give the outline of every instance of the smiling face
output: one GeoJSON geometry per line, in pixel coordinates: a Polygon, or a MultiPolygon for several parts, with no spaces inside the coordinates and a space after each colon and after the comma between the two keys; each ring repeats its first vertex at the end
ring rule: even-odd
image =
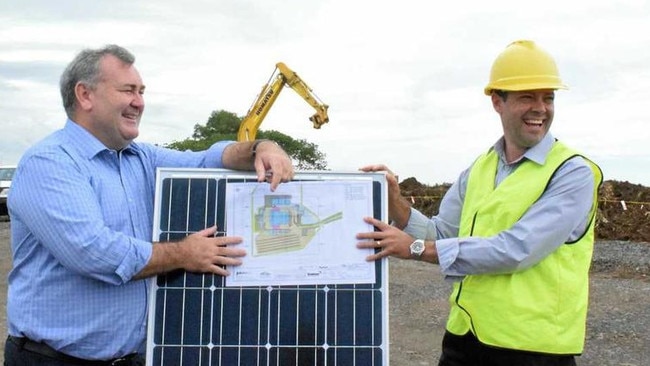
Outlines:
{"type": "Polygon", "coordinates": [[[145,87],[138,72],[132,64],[128,64],[111,55],[105,55],[100,62],[100,78],[94,89],[81,83],[77,84],[75,90],[79,103],[75,118],[77,123],[84,127],[109,148],[120,150],[125,147],[138,136],[140,119],[144,110],[144,102],[143,95],[145,87]]]}
{"type": "Polygon", "coordinates": [[[531,90],[529,91],[509,91],[504,101],[497,93],[492,94],[493,107],[501,117],[504,133],[506,157],[509,163],[522,156],[526,150],[534,146],[541,141],[549,130],[553,120],[554,112],[554,90],[531,90]]]}

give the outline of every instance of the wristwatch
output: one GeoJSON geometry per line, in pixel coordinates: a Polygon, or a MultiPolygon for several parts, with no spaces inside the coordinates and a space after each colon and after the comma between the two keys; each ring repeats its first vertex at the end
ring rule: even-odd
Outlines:
{"type": "Polygon", "coordinates": [[[425,249],[425,244],[424,240],[420,239],[416,239],[410,246],[410,253],[412,258],[415,259],[420,259],[425,249]]]}

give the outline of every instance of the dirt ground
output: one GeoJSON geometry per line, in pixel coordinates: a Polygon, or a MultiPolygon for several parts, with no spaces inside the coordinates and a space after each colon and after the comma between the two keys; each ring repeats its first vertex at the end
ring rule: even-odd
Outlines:
{"type": "MultiPolygon", "coordinates": [[[[650,188],[624,182],[606,181],[601,188],[599,210],[597,218],[597,236],[592,267],[590,301],[585,352],[577,361],[579,366],[650,366],[650,188]]],[[[389,259],[389,314],[390,364],[398,366],[418,366],[437,365],[445,323],[449,307],[447,302],[450,286],[440,275],[438,266],[409,261],[389,259]]],[[[7,274],[11,266],[9,235],[10,223],[6,217],[0,217],[0,308],[0,356],[4,351],[4,340],[6,336],[6,288],[7,274]]],[[[415,207],[430,216],[437,212],[439,201],[450,185],[425,186],[419,183],[412,177],[400,183],[404,196],[411,196],[415,207]]]]}
{"type": "MultiPolygon", "coordinates": [[[[599,191],[599,208],[597,216],[596,235],[598,240],[595,246],[591,275],[590,304],[585,352],[577,361],[580,366],[650,366],[650,188],[628,182],[605,181],[599,191]]],[[[436,365],[448,309],[447,297],[451,288],[442,279],[436,266],[426,266],[416,262],[390,259],[390,291],[391,365],[436,365]]],[[[410,197],[414,207],[429,216],[437,214],[440,200],[451,184],[427,186],[420,183],[414,178],[409,178],[399,183],[404,197],[410,197]]]]}
{"type": "MultiPolygon", "coordinates": [[[[605,270],[599,269],[592,272],[585,352],[577,360],[578,366],[650,366],[650,272],[633,274],[619,266],[605,270]]],[[[391,365],[437,365],[446,318],[449,307],[447,302],[450,286],[442,280],[437,266],[429,266],[416,262],[390,259],[390,355],[391,365]]],[[[650,244],[641,244],[647,256],[650,251],[650,244]]],[[[615,241],[608,250],[617,250],[615,241]]]]}
{"type": "MultiPolygon", "coordinates": [[[[578,359],[578,366],[650,366],[650,243],[633,243],[621,241],[597,242],[591,281],[591,296],[585,353],[578,359]]],[[[437,365],[448,307],[447,301],[450,285],[444,282],[437,266],[411,261],[389,259],[389,314],[390,364],[397,366],[416,366],[437,365]]],[[[0,304],[2,310],[0,314],[0,356],[4,351],[4,340],[6,336],[6,296],[7,274],[11,266],[9,236],[9,223],[5,218],[0,224],[0,304]]]]}

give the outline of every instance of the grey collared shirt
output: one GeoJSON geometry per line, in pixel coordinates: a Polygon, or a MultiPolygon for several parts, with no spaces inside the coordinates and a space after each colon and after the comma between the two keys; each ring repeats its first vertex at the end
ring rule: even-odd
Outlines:
{"type": "MultiPolygon", "coordinates": [[[[441,271],[449,280],[460,280],[464,275],[494,273],[510,273],[523,270],[536,264],[554,251],[566,242],[575,240],[582,235],[590,220],[590,211],[593,201],[594,177],[590,165],[581,157],[573,157],[558,169],[544,193],[511,228],[489,237],[458,238],[460,220],[470,168],[464,170],[442,199],[438,215],[429,218],[413,208],[407,227],[403,230],[416,238],[435,240],[441,271]]],[[[494,147],[500,158],[498,164],[495,185],[499,184],[526,159],[543,165],[554,141],[553,136],[549,133],[538,144],[531,148],[518,160],[509,164],[505,160],[503,137],[497,141],[494,147]]]]}

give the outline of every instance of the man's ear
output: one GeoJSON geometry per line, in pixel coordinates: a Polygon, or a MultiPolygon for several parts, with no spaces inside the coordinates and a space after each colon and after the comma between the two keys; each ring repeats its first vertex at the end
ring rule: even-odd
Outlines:
{"type": "Polygon", "coordinates": [[[75,96],[77,100],[79,107],[83,110],[87,111],[92,109],[93,99],[92,94],[92,90],[86,84],[79,82],[75,86],[75,96]]]}
{"type": "Polygon", "coordinates": [[[497,93],[493,92],[491,95],[491,99],[494,110],[498,113],[501,114],[502,106],[504,102],[503,100],[497,93]]]}

